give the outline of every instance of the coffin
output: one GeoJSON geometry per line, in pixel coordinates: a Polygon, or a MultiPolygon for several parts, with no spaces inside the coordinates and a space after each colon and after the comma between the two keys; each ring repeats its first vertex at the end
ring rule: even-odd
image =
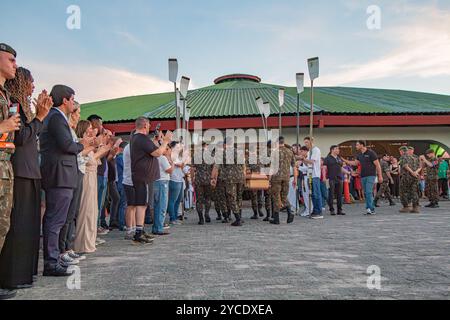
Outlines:
{"type": "Polygon", "coordinates": [[[246,177],[246,188],[250,190],[268,190],[270,185],[269,179],[268,176],[261,174],[257,173],[253,173],[251,174],[247,174],[246,177]]]}

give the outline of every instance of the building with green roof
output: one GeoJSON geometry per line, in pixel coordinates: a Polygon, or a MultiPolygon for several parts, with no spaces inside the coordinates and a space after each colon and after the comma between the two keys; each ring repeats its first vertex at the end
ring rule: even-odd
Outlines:
{"type": "MultiPolygon", "coordinates": [[[[351,148],[350,141],[363,139],[371,142],[378,151],[391,153],[398,148],[398,144],[415,144],[419,151],[433,144],[441,145],[446,151],[450,145],[449,127],[450,123],[450,96],[409,91],[340,87],[320,87],[314,89],[314,134],[317,144],[325,151],[330,145],[339,144],[351,148]]],[[[233,74],[217,78],[211,86],[189,91],[186,103],[190,109],[190,127],[192,131],[194,122],[201,121],[203,129],[257,129],[263,127],[260,113],[255,101],[258,96],[271,105],[271,116],[268,120],[268,128],[278,128],[278,115],[280,110],[278,96],[279,89],[283,86],[262,83],[260,77],[244,74],[233,74]]],[[[133,130],[133,120],[140,116],[147,116],[153,124],[160,123],[163,130],[175,130],[175,96],[173,92],[163,93],[123,98],[86,104],[82,106],[82,117],[86,118],[91,114],[98,114],[103,118],[105,126],[119,134],[127,134],[133,130]]],[[[290,144],[296,140],[297,89],[293,87],[287,87],[285,97],[285,103],[282,109],[282,133],[290,144]]],[[[300,96],[300,110],[301,138],[309,133],[310,89],[306,88],[300,96]]]]}

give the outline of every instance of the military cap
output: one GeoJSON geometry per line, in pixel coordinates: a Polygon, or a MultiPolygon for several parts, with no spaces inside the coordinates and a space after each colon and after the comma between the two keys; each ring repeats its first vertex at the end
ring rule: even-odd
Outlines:
{"type": "Polygon", "coordinates": [[[399,148],[399,151],[404,151],[404,152],[408,151],[408,147],[407,146],[403,146],[399,148]]]}
{"type": "Polygon", "coordinates": [[[15,50],[10,46],[4,43],[0,43],[0,51],[5,52],[7,52],[11,54],[15,57],[17,57],[17,54],[15,50]]]}
{"type": "Polygon", "coordinates": [[[428,149],[425,154],[427,155],[436,152],[432,149],[428,149]]]}
{"type": "Polygon", "coordinates": [[[411,146],[410,147],[409,145],[408,150],[415,150],[415,148],[411,146]]]}

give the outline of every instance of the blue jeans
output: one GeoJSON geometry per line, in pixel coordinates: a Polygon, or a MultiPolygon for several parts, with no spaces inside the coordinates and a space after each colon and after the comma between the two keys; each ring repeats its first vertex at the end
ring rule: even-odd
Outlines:
{"type": "Polygon", "coordinates": [[[169,181],[167,180],[159,180],[154,182],[153,188],[154,196],[154,221],[152,229],[152,233],[162,233],[164,230],[164,226],[165,214],[167,209],[168,203],[168,195],[169,189],[168,191],[169,181]]]}
{"type": "Polygon", "coordinates": [[[123,185],[122,183],[116,182],[118,193],[119,191],[119,195],[120,199],[119,201],[118,218],[119,226],[122,230],[126,225],[125,218],[125,212],[127,205],[126,201],[126,197],[123,185]]]}
{"type": "Polygon", "coordinates": [[[178,210],[183,197],[183,182],[179,182],[171,181],[169,183],[169,191],[168,212],[170,217],[170,221],[172,222],[177,220],[178,216],[178,210]]]}
{"type": "Polygon", "coordinates": [[[105,202],[107,187],[107,182],[108,178],[106,177],[101,176],[97,176],[98,188],[98,210],[99,214],[98,217],[98,226],[102,225],[101,224],[101,219],[103,218],[104,220],[104,217],[102,217],[102,209],[105,202]]]}
{"type": "Polygon", "coordinates": [[[361,180],[366,202],[366,209],[370,209],[371,211],[375,211],[374,200],[373,193],[376,176],[370,176],[368,177],[363,177],[361,180]]]}
{"type": "Polygon", "coordinates": [[[329,193],[327,189],[325,181],[321,181],[321,187],[322,201],[322,205],[325,206],[325,205],[328,201],[328,193],[329,193]]]}
{"type": "Polygon", "coordinates": [[[313,208],[313,214],[322,214],[322,209],[323,207],[322,202],[321,183],[320,178],[313,178],[312,184],[313,188],[312,196],[313,208]]]}

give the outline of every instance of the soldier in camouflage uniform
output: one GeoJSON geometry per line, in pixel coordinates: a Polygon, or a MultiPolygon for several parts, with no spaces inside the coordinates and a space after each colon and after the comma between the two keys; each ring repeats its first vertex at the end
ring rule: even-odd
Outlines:
{"type": "Polygon", "coordinates": [[[243,192],[240,189],[245,178],[245,166],[241,164],[237,164],[237,153],[234,149],[234,163],[227,163],[226,154],[226,150],[233,147],[230,143],[231,139],[228,137],[224,143],[223,159],[223,163],[218,165],[218,190],[216,186],[217,195],[220,205],[221,212],[226,214],[223,221],[225,223],[229,222],[230,214],[227,207],[227,203],[229,203],[230,208],[237,220],[231,226],[241,226],[241,210],[238,192],[243,192]]]}
{"type": "MultiPolygon", "coordinates": [[[[194,167],[195,172],[194,177],[194,184],[196,196],[196,208],[198,213],[199,219],[199,224],[204,225],[205,221],[210,224],[211,220],[209,213],[211,206],[212,184],[212,173],[214,166],[213,164],[206,164],[204,160],[201,164],[194,164],[193,169],[194,167]]],[[[206,143],[202,143],[203,151],[207,147],[206,143]]]]}
{"type": "Polygon", "coordinates": [[[291,167],[294,168],[294,182],[297,181],[298,171],[296,165],[295,155],[291,149],[284,145],[284,138],[280,136],[278,149],[279,157],[279,171],[271,176],[271,181],[272,200],[274,203],[274,209],[273,218],[270,222],[273,224],[280,224],[279,218],[279,214],[282,208],[286,208],[288,214],[287,223],[292,223],[294,219],[294,215],[289,202],[287,198],[289,190],[290,176],[290,171],[291,167]]]}
{"type": "Polygon", "coordinates": [[[424,207],[433,208],[439,208],[439,190],[438,181],[439,161],[436,156],[434,150],[430,149],[426,151],[426,157],[421,155],[420,159],[422,164],[422,167],[426,169],[425,193],[431,203],[424,207]]]}
{"type": "Polygon", "coordinates": [[[399,211],[402,213],[420,213],[419,198],[419,184],[420,174],[421,168],[419,159],[416,155],[409,153],[403,148],[403,154],[400,159],[401,176],[400,179],[400,197],[403,208],[399,211]],[[410,205],[412,204],[412,210],[410,205]]]}
{"type": "Polygon", "coordinates": [[[395,206],[395,204],[392,198],[389,183],[393,184],[393,179],[390,170],[389,157],[386,153],[382,158],[380,162],[381,169],[382,171],[383,183],[381,183],[380,188],[374,200],[375,207],[379,207],[378,202],[379,199],[384,195],[387,200],[389,201],[390,205],[391,206],[395,206]]]}
{"type": "MultiPolygon", "coordinates": [[[[254,214],[251,218],[251,219],[256,220],[258,219],[258,214],[260,218],[264,216],[262,212],[263,203],[262,200],[263,194],[262,190],[251,190],[250,193],[252,208],[254,214]]],[[[250,158],[256,156],[257,154],[256,152],[252,151],[247,159],[247,173],[252,174],[250,173],[255,173],[259,174],[261,171],[261,165],[257,159],[257,164],[250,164],[250,158]]]]}
{"type": "MultiPolygon", "coordinates": [[[[273,212],[274,208],[272,198],[272,193],[270,187],[269,189],[264,191],[264,204],[266,212],[266,217],[262,221],[269,222],[272,217],[273,219],[273,212]]],[[[268,156],[269,157],[271,157],[271,142],[270,140],[267,144],[268,156]]],[[[266,165],[265,164],[265,168],[270,168],[270,163],[266,165]]]]}
{"type": "MultiPolygon", "coordinates": [[[[10,117],[10,109],[11,105],[9,92],[4,87],[6,80],[14,79],[17,67],[16,62],[16,52],[8,45],[1,43],[0,46],[0,254],[3,247],[5,239],[10,227],[10,220],[13,201],[13,182],[14,176],[11,162],[10,161],[11,155],[14,151],[14,131],[19,130],[20,120],[17,109],[17,115],[10,117]]],[[[0,299],[7,299],[15,296],[15,291],[0,288],[0,299]]]]}

